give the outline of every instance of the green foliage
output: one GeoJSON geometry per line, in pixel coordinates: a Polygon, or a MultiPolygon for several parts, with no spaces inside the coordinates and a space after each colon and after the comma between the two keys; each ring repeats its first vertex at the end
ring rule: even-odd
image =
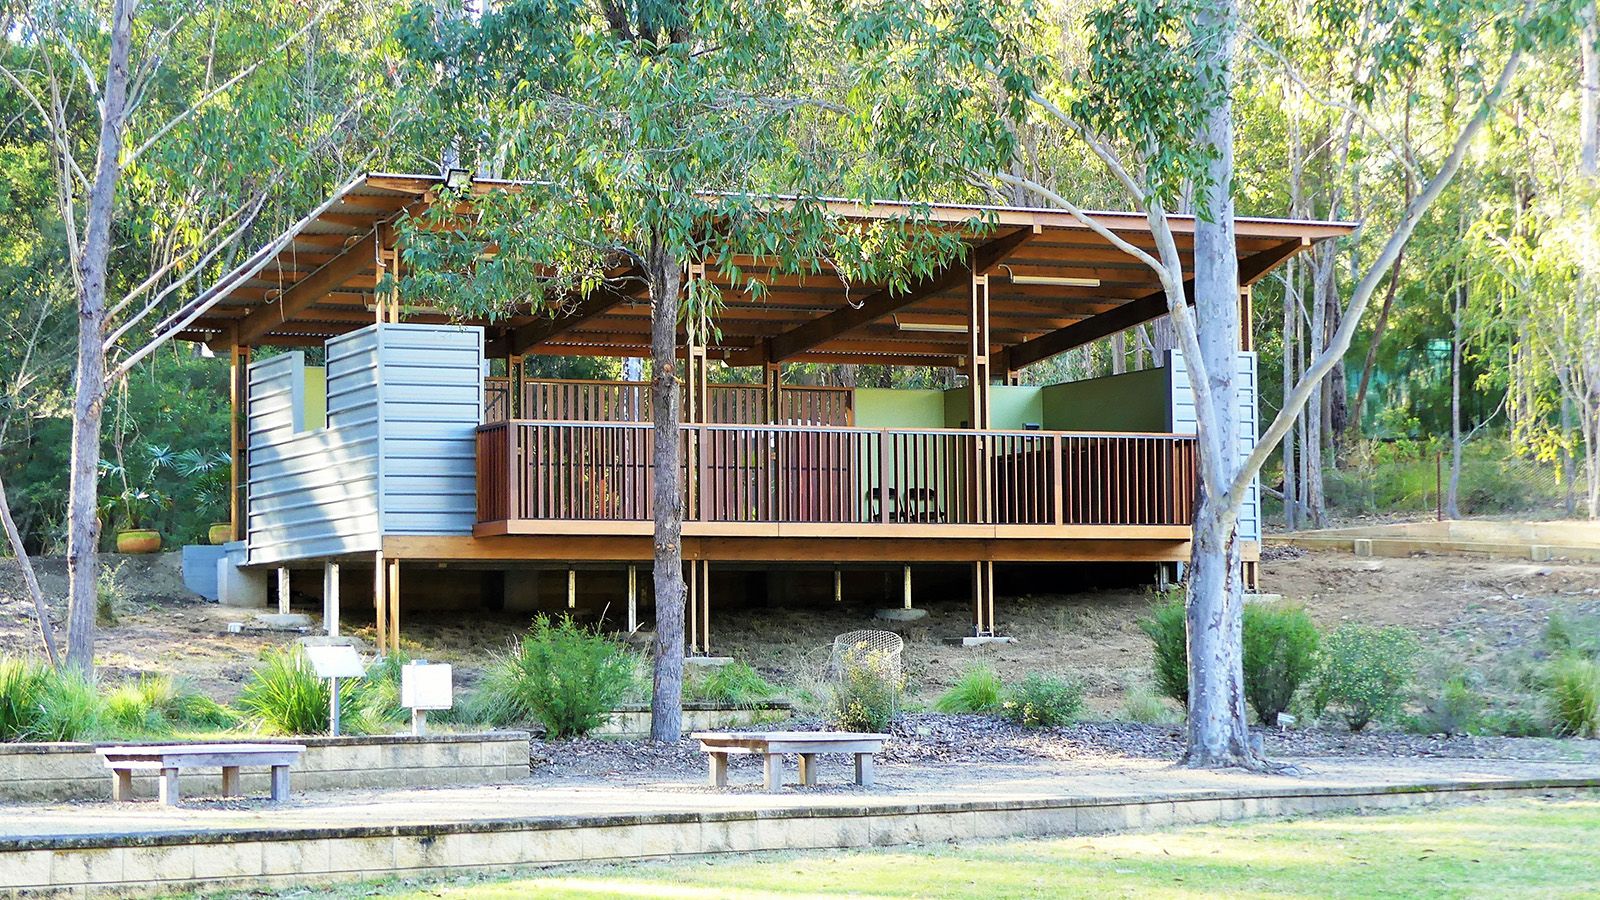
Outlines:
{"type": "Polygon", "coordinates": [[[112,565],[102,565],[96,579],[96,624],[100,626],[112,626],[118,623],[118,609],[122,601],[122,592],[120,584],[120,578],[123,562],[112,565]]]}
{"type": "Polygon", "coordinates": [[[118,737],[162,736],[177,730],[215,730],[229,728],[237,724],[238,718],[227,709],[199,691],[191,682],[165,675],[145,675],[106,694],[104,699],[107,725],[118,737]]]}
{"type": "Polygon", "coordinates": [[[1186,705],[1188,688],[1185,604],[1181,590],[1168,592],[1167,598],[1153,609],[1149,615],[1139,621],[1139,628],[1151,639],[1154,658],[1154,675],[1157,688],[1163,695],[1186,705]]]}
{"type": "Polygon", "coordinates": [[[1020,682],[1007,690],[1001,709],[1004,715],[1021,725],[1033,727],[1048,727],[1069,725],[1076,721],[1084,710],[1083,688],[1080,682],[1031,672],[1020,682]]]}
{"type": "Polygon", "coordinates": [[[1312,708],[1319,715],[1331,708],[1343,715],[1351,731],[1359,731],[1372,721],[1392,718],[1402,707],[1408,685],[1415,674],[1420,646],[1414,636],[1406,629],[1346,623],[1324,640],[1311,696],[1312,708]]]}
{"type": "Polygon", "coordinates": [[[938,698],[934,706],[940,713],[991,713],[999,711],[1004,700],[1004,687],[1000,678],[992,667],[981,663],[969,667],[956,684],[938,698]]]}
{"type": "MultiPolygon", "coordinates": [[[[300,647],[268,650],[251,673],[236,702],[236,706],[266,732],[293,735],[327,734],[330,730],[330,682],[317,677],[307,656],[300,647]]],[[[362,679],[341,679],[339,683],[340,699],[340,727],[342,733],[359,733],[368,729],[366,714],[367,686],[362,679]]]]}
{"type": "Polygon", "coordinates": [[[1278,714],[1288,710],[1300,686],[1315,670],[1320,637],[1318,630],[1302,605],[1286,602],[1272,603],[1247,603],[1243,611],[1243,669],[1246,699],[1262,724],[1275,725],[1278,714]]]}
{"type": "Polygon", "coordinates": [[[102,735],[105,725],[103,706],[93,684],[74,672],[54,669],[25,659],[0,656],[0,741],[71,741],[91,739],[102,735]]]}
{"type": "Polygon", "coordinates": [[[1173,710],[1157,695],[1143,685],[1137,685],[1126,689],[1119,717],[1124,721],[1148,724],[1168,724],[1178,720],[1173,710]]]}
{"type": "Polygon", "coordinates": [[[1429,734],[1459,735],[1472,733],[1478,730],[1487,701],[1482,694],[1464,674],[1456,674],[1446,679],[1433,697],[1426,702],[1423,710],[1410,725],[1413,730],[1429,734]]]}
{"type": "Polygon", "coordinates": [[[873,652],[861,655],[848,655],[841,661],[831,714],[832,723],[842,730],[864,732],[886,732],[897,714],[900,694],[905,686],[889,654],[873,652]]]}
{"type": "Polygon", "coordinates": [[[685,695],[687,699],[727,707],[747,707],[775,698],[780,690],[746,662],[737,660],[724,665],[710,668],[703,674],[686,680],[685,695]]]}
{"type": "Polygon", "coordinates": [[[581,736],[605,723],[634,680],[635,663],[632,652],[607,635],[578,625],[568,616],[554,623],[543,614],[534,620],[533,629],[508,651],[494,660],[479,686],[479,705],[483,719],[493,726],[538,720],[552,739],[581,736]]]}
{"type": "Polygon", "coordinates": [[[1593,660],[1573,655],[1560,657],[1552,665],[1549,677],[1548,702],[1557,725],[1562,734],[1590,738],[1600,736],[1600,665],[1593,660]]]}

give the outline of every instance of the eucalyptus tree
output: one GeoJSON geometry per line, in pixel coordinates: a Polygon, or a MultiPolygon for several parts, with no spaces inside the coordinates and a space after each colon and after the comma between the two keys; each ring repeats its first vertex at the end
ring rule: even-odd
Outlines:
{"type": "Polygon", "coordinates": [[[348,36],[374,34],[371,24],[341,31],[334,25],[363,17],[360,8],[267,0],[247,5],[210,0],[114,0],[110,3],[49,1],[7,6],[0,75],[49,149],[77,325],[69,491],[67,499],[69,592],[66,663],[92,671],[100,530],[96,501],[105,401],[110,390],[179,329],[153,327],[191,293],[200,277],[225,265],[244,238],[291,188],[320,179],[322,167],[346,163],[344,144],[365,130],[364,111],[384,94],[371,80],[360,95],[349,92],[349,70],[327,83],[319,77],[325,68],[354,69],[350,63],[318,59],[305,47],[322,35],[336,33],[354,60],[373,58],[348,36]]]}
{"type": "MultiPolygon", "coordinates": [[[[1250,744],[1243,695],[1238,515],[1251,483],[1329,372],[1341,361],[1372,295],[1421,220],[1458,172],[1469,150],[1509,89],[1529,48],[1559,46],[1573,31],[1570,3],[1532,0],[1416,0],[1379,4],[1363,0],[1332,0],[1312,6],[1324,36],[1350,61],[1351,98],[1359,116],[1417,72],[1449,76],[1459,85],[1464,114],[1428,148],[1431,158],[1405,161],[1417,169],[1418,193],[1398,213],[1374,258],[1362,269],[1335,331],[1309,358],[1303,375],[1245,460],[1236,451],[1232,374],[1238,329],[1238,280],[1232,244],[1232,92],[1239,19],[1232,0],[1136,0],[1090,8],[1084,23],[1070,23],[1054,39],[1061,51],[1029,57],[986,52],[960,66],[930,66],[921,83],[971,83],[985,76],[999,79],[1030,113],[1053,121],[1091,150],[1147,219],[1157,248],[1152,254],[1114,233],[1073,198],[1006,169],[973,171],[974,180],[1025,191],[1068,212],[1111,243],[1148,265],[1161,279],[1177,341],[1190,370],[1198,417],[1201,495],[1194,519],[1191,568],[1186,584],[1190,680],[1186,762],[1196,766],[1268,766],[1250,744]],[[1193,191],[1197,216],[1192,293],[1173,235],[1169,213],[1185,190],[1193,191]],[[1427,49],[1441,44],[1470,51],[1439,56],[1427,49]]],[[[958,3],[886,2],[882,15],[924,23],[904,30],[908,41],[944,40],[955,34],[978,47],[991,46],[970,37],[1003,11],[958,3]]]]}
{"type": "Polygon", "coordinates": [[[959,90],[916,94],[909,76],[928,60],[882,54],[883,37],[840,9],[744,0],[665,0],[628,4],[604,0],[519,0],[468,18],[424,2],[409,11],[398,35],[426,86],[437,146],[458,148],[462,166],[521,182],[510,190],[445,189],[427,211],[402,223],[402,294],[464,315],[494,317],[519,306],[561,316],[599,292],[627,292],[649,301],[654,487],[653,579],[656,614],[652,738],[676,741],[681,730],[685,587],[682,573],[680,455],[680,327],[697,343],[713,333],[723,296],[709,280],[691,276],[707,266],[730,274],[736,289],[759,299],[773,275],[802,275],[903,289],[965,251],[958,233],[932,227],[918,210],[870,225],[850,220],[820,198],[829,195],[923,199],[959,189],[968,170],[998,165],[1010,155],[1011,140],[986,103],[969,103],[959,90]]]}

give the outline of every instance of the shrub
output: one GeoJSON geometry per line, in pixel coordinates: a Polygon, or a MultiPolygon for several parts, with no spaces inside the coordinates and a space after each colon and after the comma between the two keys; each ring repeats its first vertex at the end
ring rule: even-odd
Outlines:
{"type": "Polygon", "coordinates": [[[635,667],[633,654],[616,641],[597,631],[578,626],[568,615],[555,624],[542,614],[535,621],[532,630],[492,663],[479,687],[483,719],[494,726],[527,721],[539,721],[551,738],[580,736],[603,724],[633,684],[635,667]]]}
{"type": "Polygon", "coordinates": [[[1324,640],[1312,694],[1312,707],[1319,716],[1332,706],[1343,716],[1352,731],[1359,731],[1371,721],[1390,718],[1399,711],[1407,688],[1416,671],[1419,646],[1411,632],[1399,628],[1347,623],[1324,640]]]}
{"type": "Polygon", "coordinates": [[[779,692],[777,687],[767,680],[745,661],[734,661],[722,666],[714,667],[702,676],[688,681],[685,694],[692,700],[725,706],[738,707],[750,706],[775,697],[779,692]]]}
{"type": "Polygon", "coordinates": [[[99,737],[104,731],[104,705],[93,684],[74,672],[62,671],[21,659],[0,657],[0,741],[72,741],[99,737]]]}
{"type": "Polygon", "coordinates": [[[955,685],[938,698],[934,706],[940,713],[990,713],[999,711],[1004,698],[1002,681],[992,667],[984,664],[977,664],[967,669],[955,685]]]}
{"type": "Polygon", "coordinates": [[[1568,655],[1552,664],[1549,681],[1548,696],[1552,712],[1558,728],[1563,734],[1580,737],[1594,737],[1600,734],[1600,666],[1591,660],[1568,655]]]}
{"type": "Polygon", "coordinates": [[[105,698],[106,718],[109,726],[119,736],[164,735],[178,729],[213,729],[228,728],[237,724],[237,717],[226,708],[202,693],[189,681],[164,675],[145,675],[108,693],[105,698]]]}
{"type": "Polygon", "coordinates": [[[1121,710],[1120,718],[1124,721],[1147,724],[1168,724],[1175,721],[1176,717],[1173,712],[1162,699],[1145,686],[1139,685],[1126,690],[1121,710]]]}
{"type": "Polygon", "coordinates": [[[1477,729],[1486,704],[1482,694],[1471,685],[1465,676],[1458,674],[1445,680],[1436,696],[1428,701],[1422,713],[1413,724],[1413,729],[1423,733],[1453,735],[1467,734],[1477,729]]]}
{"type": "MultiPolygon", "coordinates": [[[[269,650],[252,672],[237,701],[238,708],[256,720],[264,731],[286,734],[322,734],[330,732],[330,682],[317,677],[306,654],[298,647],[279,650],[269,650]]],[[[370,729],[365,707],[367,686],[362,679],[340,679],[339,684],[341,732],[358,733],[370,729]]]]}
{"type": "Polygon", "coordinates": [[[831,721],[839,728],[851,731],[882,732],[889,728],[897,712],[899,695],[904,686],[890,655],[873,651],[857,657],[852,654],[842,661],[838,683],[835,688],[831,721]]]}
{"type": "Polygon", "coordinates": [[[1275,726],[1278,714],[1288,710],[1300,685],[1311,677],[1315,670],[1320,637],[1318,630],[1303,606],[1293,603],[1247,603],[1243,609],[1242,632],[1242,661],[1246,699],[1262,724],[1275,726]]]}
{"type": "Polygon", "coordinates": [[[1033,673],[1029,675],[1007,692],[1001,708],[1007,717],[1024,726],[1064,726],[1076,721],[1083,709],[1083,688],[1077,681],[1033,673]]]}
{"type": "Polygon", "coordinates": [[[1520,709],[1486,711],[1480,718],[1479,723],[1481,733],[1509,737],[1536,737],[1549,735],[1551,729],[1547,721],[1535,713],[1520,709]]]}
{"type": "Polygon", "coordinates": [[[1154,655],[1154,673],[1157,691],[1186,706],[1188,688],[1185,604],[1181,591],[1168,592],[1167,599],[1153,610],[1150,615],[1139,622],[1139,628],[1151,639],[1154,655]]]}

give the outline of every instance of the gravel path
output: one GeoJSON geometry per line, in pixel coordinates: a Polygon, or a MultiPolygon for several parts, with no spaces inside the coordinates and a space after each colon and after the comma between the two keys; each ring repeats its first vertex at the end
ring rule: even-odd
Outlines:
{"type": "MultiPolygon", "coordinates": [[[[979,763],[1024,764],[1040,762],[1088,763],[1139,760],[1177,762],[1183,747],[1181,726],[1089,721],[1061,728],[1025,728],[994,716],[920,713],[903,715],[890,730],[893,737],[879,758],[884,765],[934,766],[979,763]]],[[[1416,758],[1512,760],[1600,764],[1600,741],[1402,734],[1393,732],[1350,733],[1330,731],[1257,729],[1268,755],[1274,758],[1416,758]]],[[[675,744],[597,739],[551,742],[535,739],[529,743],[535,778],[606,778],[610,776],[668,780],[699,776],[706,763],[695,742],[687,738],[675,744]]],[[[812,719],[796,719],[768,726],[773,730],[827,730],[824,722],[812,719]]],[[[758,768],[757,758],[734,756],[733,766],[758,768]]]]}

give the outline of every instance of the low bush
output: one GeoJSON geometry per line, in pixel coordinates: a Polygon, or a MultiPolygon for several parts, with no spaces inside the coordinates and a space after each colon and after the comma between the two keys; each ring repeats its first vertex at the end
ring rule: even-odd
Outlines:
{"type": "Polygon", "coordinates": [[[1124,721],[1145,724],[1168,724],[1177,721],[1178,717],[1162,698],[1143,685],[1137,685],[1126,689],[1119,717],[1124,721]]]}
{"type": "Polygon", "coordinates": [[[1575,656],[1565,656],[1552,663],[1549,679],[1548,698],[1555,723],[1562,734],[1579,737],[1600,737],[1600,666],[1592,660],[1575,656]]]}
{"type": "Polygon", "coordinates": [[[1182,591],[1167,592],[1166,599],[1153,609],[1149,616],[1139,621],[1139,628],[1151,639],[1154,658],[1154,675],[1156,688],[1162,694],[1186,706],[1188,688],[1185,604],[1182,591]]]}
{"type": "Polygon", "coordinates": [[[1422,712],[1411,725],[1412,730],[1428,734],[1463,735],[1477,731],[1487,702],[1465,675],[1456,674],[1446,679],[1434,695],[1426,701],[1422,712]]]}
{"type": "Polygon", "coordinates": [[[164,675],[144,675],[105,694],[106,717],[109,727],[120,737],[151,736],[165,735],[181,729],[208,730],[228,728],[237,724],[237,717],[229,710],[202,693],[189,681],[164,675]]]}
{"type": "Polygon", "coordinates": [[[1020,724],[1033,727],[1062,726],[1072,724],[1082,713],[1084,702],[1082,685],[1078,681],[1033,673],[1008,690],[1002,705],[1002,711],[1007,717],[1020,724]]]}
{"type": "Polygon", "coordinates": [[[985,664],[977,664],[969,667],[956,684],[938,698],[934,706],[937,711],[945,713],[992,713],[1000,710],[1003,700],[1003,685],[999,676],[992,667],[985,664]]]}
{"type": "Polygon", "coordinates": [[[535,620],[531,631],[506,653],[496,658],[480,683],[478,704],[484,721],[495,726],[537,720],[552,738],[578,737],[604,724],[635,681],[635,656],[617,641],[595,630],[584,628],[567,616],[554,623],[542,615],[535,620]]]}
{"type": "Polygon", "coordinates": [[[1521,709],[1488,710],[1479,718],[1479,729],[1483,734],[1508,737],[1534,737],[1547,736],[1552,732],[1549,724],[1545,719],[1536,713],[1521,709]]]}
{"type": "MultiPolygon", "coordinates": [[[[267,732],[294,735],[327,734],[330,730],[330,682],[317,677],[307,655],[298,647],[267,651],[250,676],[236,702],[237,707],[267,732]]],[[[342,733],[361,733],[371,729],[366,707],[368,686],[363,679],[340,679],[339,684],[340,710],[340,728],[342,733]]]]}
{"type": "Polygon", "coordinates": [[[745,661],[734,661],[721,666],[713,667],[702,675],[686,680],[685,693],[687,699],[729,707],[748,707],[778,696],[779,689],[745,661]]]}
{"type": "Polygon", "coordinates": [[[1308,681],[1315,671],[1321,636],[1304,607],[1294,603],[1247,603],[1243,610],[1242,633],[1242,660],[1246,700],[1263,725],[1275,725],[1279,714],[1287,711],[1302,683],[1308,681]]]}
{"type": "Polygon", "coordinates": [[[839,728],[850,731],[883,732],[890,727],[898,710],[899,697],[904,685],[891,657],[886,653],[872,652],[858,656],[850,655],[842,663],[834,693],[831,720],[839,728]]]}
{"type": "Polygon", "coordinates": [[[1351,731],[1359,731],[1372,721],[1391,718],[1401,709],[1409,683],[1415,675],[1420,647],[1415,637],[1405,629],[1348,623],[1340,627],[1324,640],[1311,693],[1312,710],[1320,716],[1331,708],[1342,715],[1351,731]]]}
{"type": "Polygon", "coordinates": [[[58,670],[22,659],[0,657],[0,741],[69,741],[90,739],[102,736],[105,730],[104,705],[93,684],[74,672],[58,670]]]}

